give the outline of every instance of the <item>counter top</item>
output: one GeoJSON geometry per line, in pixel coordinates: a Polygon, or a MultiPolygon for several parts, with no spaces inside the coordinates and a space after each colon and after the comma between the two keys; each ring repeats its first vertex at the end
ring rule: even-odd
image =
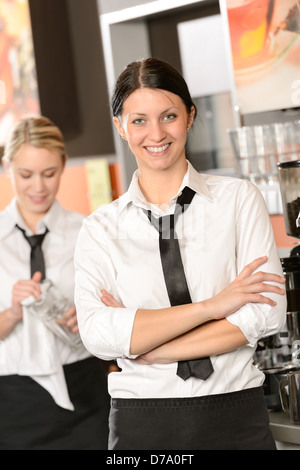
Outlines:
{"type": "Polygon", "coordinates": [[[300,445],[300,424],[298,425],[291,423],[288,414],[284,412],[278,411],[269,411],[270,423],[270,427],[275,441],[284,442],[292,444],[300,445]]]}

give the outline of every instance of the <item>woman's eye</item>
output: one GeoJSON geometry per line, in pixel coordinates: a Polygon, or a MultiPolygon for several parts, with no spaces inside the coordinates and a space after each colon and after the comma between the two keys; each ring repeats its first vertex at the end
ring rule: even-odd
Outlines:
{"type": "Polygon", "coordinates": [[[173,120],[177,117],[176,116],[175,114],[167,114],[164,118],[164,120],[169,121],[173,120]]]}
{"type": "Polygon", "coordinates": [[[145,120],[140,118],[139,119],[135,119],[133,122],[133,124],[138,125],[140,125],[144,124],[145,120]]]}
{"type": "Polygon", "coordinates": [[[25,179],[29,179],[31,176],[31,174],[25,173],[20,173],[21,178],[25,179]]]}
{"type": "Polygon", "coordinates": [[[55,172],[50,172],[52,173],[47,173],[43,175],[47,178],[52,178],[55,174],[55,172]]]}

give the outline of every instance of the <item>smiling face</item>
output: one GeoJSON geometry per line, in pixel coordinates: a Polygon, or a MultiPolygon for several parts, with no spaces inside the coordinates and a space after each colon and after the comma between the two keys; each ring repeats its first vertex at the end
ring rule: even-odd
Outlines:
{"type": "Polygon", "coordinates": [[[177,95],[165,90],[148,88],[140,88],[130,94],[123,104],[122,114],[121,118],[115,117],[113,122],[121,136],[126,139],[131,150],[135,156],[140,170],[164,170],[185,162],[185,146],[187,134],[187,129],[192,125],[194,113],[194,108],[189,115],[186,108],[181,98],[177,95]]]}
{"type": "Polygon", "coordinates": [[[11,162],[5,164],[8,173],[11,179],[14,192],[17,199],[17,203],[19,211],[23,218],[30,228],[34,228],[38,221],[43,218],[51,206],[56,196],[59,186],[60,180],[64,167],[64,162],[60,155],[45,148],[41,148],[35,147],[29,144],[22,144],[11,162]]]}

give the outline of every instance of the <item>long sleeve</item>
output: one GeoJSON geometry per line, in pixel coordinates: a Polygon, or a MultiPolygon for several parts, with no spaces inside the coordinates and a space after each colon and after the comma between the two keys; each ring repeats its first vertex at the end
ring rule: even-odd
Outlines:
{"type": "Polygon", "coordinates": [[[108,308],[101,302],[101,290],[106,288],[116,299],[120,301],[116,285],[116,273],[107,247],[105,243],[106,237],[101,222],[97,223],[97,216],[85,220],[78,238],[75,253],[75,302],[81,337],[86,348],[94,355],[104,360],[110,360],[122,357],[129,357],[131,333],[136,312],[136,308],[108,308]]]}

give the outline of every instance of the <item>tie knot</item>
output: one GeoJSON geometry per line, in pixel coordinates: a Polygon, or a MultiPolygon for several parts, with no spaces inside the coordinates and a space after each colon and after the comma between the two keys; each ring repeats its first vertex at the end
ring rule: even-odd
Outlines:
{"type": "Polygon", "coordinates": [[[184,212],[191,202],[196,192],[188,187],[185,187],[182,192],[182,193],[178,198],[176,204],[176,208],[174,214],[163,216],[156,219],[152,214],[150,210],[147,211],[143,209],[143,210],[147,215],[149,220],[163,238],[174,238],[175,226],[179,214],[184,212]]]}
{"type": "Polygon", "coordinates": [[[45,236],[47,232],[47,230],[45,233],[38,235],[28,236],[24,235],[31,247],[32,248],[34,248],[38,246],[41,246],[43,242],[45,236]]]}
{"type": "Polygon", "coordinates": [[[21,226],[16,225],[17,227],[22,233],[24,237],[27,241],[32,249],[33,248],[34,248],[42,245],[45,235],[47,234],[49,230],[46,228],[45,232],[42,234],[27,236],[25,230],[20,227],[21,226]]]}

